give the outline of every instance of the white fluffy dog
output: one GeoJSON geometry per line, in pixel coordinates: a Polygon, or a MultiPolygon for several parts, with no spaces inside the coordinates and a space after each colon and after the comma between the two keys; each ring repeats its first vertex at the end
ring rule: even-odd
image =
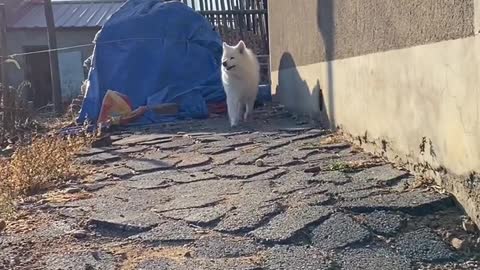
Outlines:
{"type": "Polygon", "coordinates": [[[260,76],[260,70],[257,58],[253,51],[247,48],[244,42],[240,41],[236,46],[230,46],[223,42],[222,71],[222,79],[227,98],[228,113],[230,121],[232,127],[238,125],[242,118],[245,122],[253,111],[258,91],[260,76]]]}

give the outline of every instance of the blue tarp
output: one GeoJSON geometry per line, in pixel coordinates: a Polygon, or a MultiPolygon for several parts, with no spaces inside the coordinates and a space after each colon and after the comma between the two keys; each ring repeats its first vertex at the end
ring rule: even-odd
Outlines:
{"type": "MultiPolygon", "coordinates": [[[[164,2],[157,0],[129,0],[108,20],[97,37],[89,76],[90,84],[78,121],[82,122],[88,120],[94,123],[98,118],[105,93],[110,89],[126,95],[131,101],[134,109],[140,106],[175,102],[180,105],[180,113],[174,118],[203,118],[208,117],[207,103],[225,101],[225,95],[221,82],[220,67],[222,51],[222,43],[220,37],[213,27],[204,17],[180,2],[164,2]]],[[[144,123],[151,123],[167,121],[173,119],[159,116],[152,112],[147,112],[139,122],[144,123]]]]}

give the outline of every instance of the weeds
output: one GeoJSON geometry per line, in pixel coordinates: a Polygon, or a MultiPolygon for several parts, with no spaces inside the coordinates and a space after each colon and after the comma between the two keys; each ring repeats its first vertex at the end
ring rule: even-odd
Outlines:
{"type": "Polygon", "coordinates": [[[352,173],[360,171],[369,168],[385,164],[384,160],[376,157],[369,160],[350,161],[344,162],[336,162],[332,164],[330,164],[327,170],[334,171],[340,171],[348,173],[352,173]]]}
{"type": "Polygon", "coordinates": [[[90,139],[85,137],[79,138],[63,138],[55,136],[41,136],[43,137],[34,138],[30,144],[21,146],[16,149],[11,158],[0,160],[0,214],[11,214],[13,207],[13,201],[20,196],[29,196],[52,188],[65,181],[75,179],[83,175],[84,173],[79,166],[75,164],[75,155],[80,151],[90,144],[90,139]]]}

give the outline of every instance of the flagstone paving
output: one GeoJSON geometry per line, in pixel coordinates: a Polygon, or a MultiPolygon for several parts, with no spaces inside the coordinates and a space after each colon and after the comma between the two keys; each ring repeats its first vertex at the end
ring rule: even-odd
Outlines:
{"type": "Polygon", "coordinates": [[[98,148],[81,153],[78,160],[96,168],[96,174],[84,181],[71,183],[62,190],[36,196],[19,206],[24,216],[0,233],[0,269],[242,269],[246,270],[263,269],[369,269],[373,270],[436,269],[479,269],[477,234],[462,229],[463,212],[457,207],[452,197],[427,188],[417,188],[414,177],[378,158],[362,152],[337,136],[315,126],[307,126],[278,106],[257,109],[253,122],[232,130],[224,117],[147,127],[134,131],[122,130],[112,136],[114,147],[98,148]],[[464,242],[464,246],[452,245],[453,238],[464,242]]]}

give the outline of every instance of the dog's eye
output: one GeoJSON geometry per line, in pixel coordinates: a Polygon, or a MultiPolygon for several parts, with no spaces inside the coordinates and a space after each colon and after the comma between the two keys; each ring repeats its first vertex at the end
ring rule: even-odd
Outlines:
{"type": "Polygon", "coordinates": [[[236,58],[232,57],[230,59],[232,60],[236,58]]]}

